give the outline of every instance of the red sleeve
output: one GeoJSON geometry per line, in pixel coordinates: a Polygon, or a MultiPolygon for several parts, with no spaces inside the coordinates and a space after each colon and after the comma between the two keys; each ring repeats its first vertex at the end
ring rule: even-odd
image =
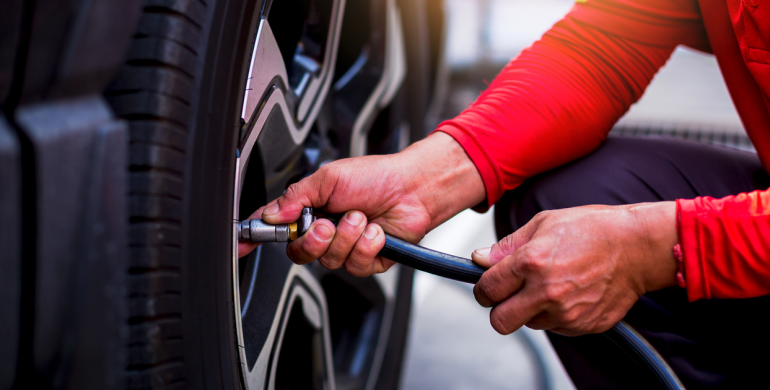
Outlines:
{"type": "Polygon", "coordinates": [[[586,155],[600,145],[613,125],[642,94],[656,72],[665,62],[678,43],[704,49],[708,46],[696,2],[692,0],[594,0],[577,4],[566,17],[555,25],[539,40],[509,63],[472,105],[457,117],[440,124],[437,130],[447,133],[462,145],[481,173],[485,186],[489,206],[498,200],[505,191],[515,188],[528,178],[586,155]]]}
{"type": "Polygon", "coordinates": [[[713,298],[749,298],[770,294],[770,221],[770,189],[716,199],[708,197],[677,201],[679,240],[682,249],[688,296],[690,301],[713,298]]]}

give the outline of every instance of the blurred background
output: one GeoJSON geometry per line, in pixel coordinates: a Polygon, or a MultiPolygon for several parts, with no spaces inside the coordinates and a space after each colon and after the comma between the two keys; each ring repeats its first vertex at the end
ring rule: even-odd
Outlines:
{"type": "MultiPolygon", "coordinates": [[[[416,272],[413,311],[402,383],[403,390],[518,389],[574,389],[543,332],[523,329],[508,336],[498,335],[489,324],[489,310],[476,305],[470,285],[446,280],[420,272],[416,272]]],[[[453,118],[470,104],[511,58],[537,39],[571,9],[574,0],[445,0],[447,20],[447,46],[445,58],[449,72],[448,92],[439,119],[453,118]]],[[[713,56],[680,47],[656,76],[644,95],[618,123],[611,133],[618,134],[658,134],[718,142],[752,150],[713,56]]],[[[432,232],[422,241],[424,246],[468,258],[474,249],[489,246],[495,242],[492,211],[482,214],[465,211],[432,232]]]]}

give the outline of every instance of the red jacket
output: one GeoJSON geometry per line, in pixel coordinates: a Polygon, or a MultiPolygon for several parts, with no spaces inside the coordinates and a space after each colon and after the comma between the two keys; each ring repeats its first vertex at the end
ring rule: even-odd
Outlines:
{"type": "MultiPolygon", "coordinates": [[[[766,170],[770,165],[770,4],[757,0],[579,0],[570,13],[539,40],[511,61],[473,104],[456,118],[442,123],[437,130],[450,134],[462,145],[481,173],[490,206],[506,191],[515,188],[528,178],[586,155],[601,144],[614,124],[642,94],[656,72],[666,61],[676,46],[682,44],[715,54],[738,112],[766,170]]],[[[691,301],[706,298],[746,298],[770,294],[770,189],[716,199],[705,197],[677,201],[679,241],[683,250],[688,296],[691,301]]]]}

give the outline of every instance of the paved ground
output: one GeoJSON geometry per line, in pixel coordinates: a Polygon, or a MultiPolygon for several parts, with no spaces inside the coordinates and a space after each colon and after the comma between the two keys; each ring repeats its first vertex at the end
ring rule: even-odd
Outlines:
{"type": "MultiPolygon", "coordinates": [[[[497,335],[488,323],[488,311],[476,304],[469,286],[418,272],[415,279],[414,308],[402,387],[406,390],[454,389],[569,389],[573,387],[542,332],[525,329],[508,336],[497,335]]],[[[455,116],[472,102],[507,61],[536,39],[573,6],[575,0],[446,0],[448,8],[448,40],[447,57],[452,73],[450,91],[443,113],[444,119],[455,116]]],[[[711,56],[679,48],[666,65],[656,76],[643,97],[621,121],[621,125],[738,133],[744,132],[723,82],[715,59],[711,56]]],[[[453,254],[468,257],[474,249],[491,245],[495,241],[491,214],[479,215],[467,210],[433,232],[422,242],[426,246],[453,254]]]]}

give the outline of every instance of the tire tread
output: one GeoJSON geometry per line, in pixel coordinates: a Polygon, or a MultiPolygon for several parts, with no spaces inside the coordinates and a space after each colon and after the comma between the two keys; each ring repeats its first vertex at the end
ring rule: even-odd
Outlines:
{"type": "Polygon", "coordinates": [[[181,317],[181,279],[182,259],[181,244],[184,174],[190,122],[193,114],[191,98],[194,94],[196,76],[200,63],[207,4],[197,0],[147,0],[127,57],[127,61],[105,94],[115,113],[129,124],[129,242],[130,264],[127,270],[129,282],[126,298],[129,310],[128,334],[128,359],[126,367],[125,388],[132,389],[186,388],[181,317]]]}

